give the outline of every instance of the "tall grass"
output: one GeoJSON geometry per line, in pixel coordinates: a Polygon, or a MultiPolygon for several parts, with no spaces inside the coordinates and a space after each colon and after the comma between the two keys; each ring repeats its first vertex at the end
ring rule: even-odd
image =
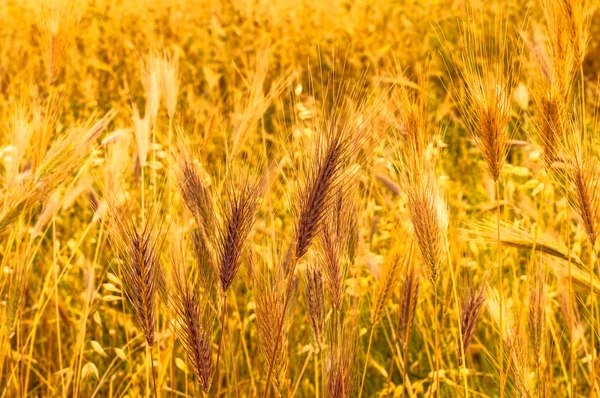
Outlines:
{"type": "Polygon", "coordinates": [[[242,397],[593,396],[598,393],[598,236],[600,232],[598,122],[600,87],[595,81],[600,63],[595,1],[486,2],[445,0],[433,2],[310,1],[238,2],[206,1],[6,0],[0,8],[0,190],[0,396],[83,397],[242,397]]]}

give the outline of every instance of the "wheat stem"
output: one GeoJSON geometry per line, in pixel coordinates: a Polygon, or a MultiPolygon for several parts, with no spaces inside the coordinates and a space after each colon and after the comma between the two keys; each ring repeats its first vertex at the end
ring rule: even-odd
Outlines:
{"type": "Polygon", "coordinates": [[[465,351],[461,321],[460,316],[460,307],[457,290],[456,283],[456,279],[453,266],[453,263],[451,259],[449,244],[447,235],[445,235],[445,243],[447,256],[451,277],[453,293],[454,298],[457,312],[458,316],[458,330],[460,346],[460,354],[462,358],[462,362],[465,392],[465,398],[468,398],[468,381],[466,367],[466,360],[465,351]]]}
{"type": "Polygon", "coordinates": [[[497,244],[498,266],[499,288],[499,299],[500,321],[499,333],[500,337],[499,342],[499,352],[498,357],[499,365],[500,387],[500,397],[504,398],[504,364],[503,351],[504,347],[503,337],[504,339],[503,332],[504,315],[503,308],[503,279],[502,256],[501,244],[500,207],[500,188],[499,179],[496,179],[496,199],[497,203],[496,210],[497,232],[497,244]]]}
{"type": "Polygon", "coordinates": [[[270,382],[274,368],[276,357],[282,335],[285,319],[285,317],[290,298],[291,298],[292,285],[292,281],[295,268],[298,258],[293,254],[291,262],[289,265],[286,290],[286,296],[284,301],[284,305],[282,311],[281,318],[279,321],[278,330],[276,338],[274,344],[272,357],[270,358],[269,367],[266,380],[265,389],[263,397],[267,398],[270,387],[270,382]]]}
{"type": "MultiPolygon", "coordinates": [[[[439,344],[439,331],[440,325],[438,303],[438,288],[437,283],[434,287],[434,336],[435,334],[434,340],[435,344],[434,348],[435,352],[435,368],[433,373],[435,380],[435,386],[436,396],[439,398],[439,373],[440,369],[439,344]]],[[[433,391],[433,387],[430,394],[430,396],[433,391]]]]}
{"type": "MultiPolygon", "coordinates": [[[[57,263],[56,236],[56,221],[54,216],[52,217],[53,253],[53,265],[52,263],[54,274],[54,289],[55,307],[56,327],[57,337],[58,353],[59,365],[60,369],[63,369],[62,351],[62,343],[60,322],[59,309],[58,284],[57,263]]],[[[64,398],[66,393],[65,386],[65,382],[63,374],[61,372],[61,378],[62,394],[64,398]]]]}
{"type": "Polygon", "coordinates": [[[373,337],[376,326],[377,325],[372,325],[370,333],[369,341],[366,354],[365,362],[362,374],[361,384],[358,397],[361,398],[365,380],[366,373],[369,360],[370,352],[372,344],[373,337]]]}
{"type": "MultiPolygon", "coordinates": [[[[569,191],[565,180],[565,187],[567,219],[566,227],[567,241],[567,251],[568,273],[569,297],[568,305],[569,317],[569,321],[570,341],[573,342],[574,331],[573,314],[573,304],[572,306],[573,299],[572,276],[571,246],[570,241],[570,226],[568,220],[568,209],[569,197],[568,199],[569,191]]],[[[574,356],[573,343],[569,344],[570,364],[570,368],[571,378],[569,383],[570,385],[570,397],[574,396],[574,356]]],[[[591,288],[593,289],[593,284],[591,284],[591,288]]]]}
{"type": "Polygon", "coordinates": [[[216,365],[214,380],[218,384],[217,396],[220,395],[220,386],[219,377],[220,363],[224,332],[225,332],[224,326],[226,313],[227,311],[226,305],[227,297],[226,291],[224,294],[222,307],[221,310],[221,329],[217,353],[216,365]]]}
{"type": "Polygon", "coordinates": [[[320,397],[319,396],[319,368],[318,357],[316,356],[314,357],[315,367],[315,394],[316,398],[320,397]]]}
{"type": "MultiPolygon", "coordinates": [[[[303,376],[312,356],[314,352],[314,350],[310,350],[312,351],[309,351],[303,365],[297,380],[295,384],[294,383],[294,388],[290,396],[290,398],[294,397],[298,389],[303,376]]],[[[319,390],[315,387],[315,391],[319,390]]],[[[315,376],[317,374],[316,370],[315,372],[315,376]]],[[[317,358],[316,354],[314,358],[317,358]]],[[[315,363],[316,365],[316,360],[315,363]]]]}
{"type": "Polygon", "coordinates": [[[590,242],[588,242],[590,246],[590,262],[589,266],[590,288],[590,302],[591,322],[590,321],[591,334],[591,388],[589,396],[592,397],[595,395],[596,387],[596,378],[595,355],[595,316],[594,293],[593,289],[594,269],[594,256],[596,255],[594,245],[590,242]]]}
{"type": "Polygon", "coordinates": [[[153,396],[156,398],[158,397],[156,378],[154,370],[153,361],[153,346],[150,346],[148,352],[149,356],[148,365],[146,365],[150,367],[150,371],[152,378],[153,392],[153,396]]]}

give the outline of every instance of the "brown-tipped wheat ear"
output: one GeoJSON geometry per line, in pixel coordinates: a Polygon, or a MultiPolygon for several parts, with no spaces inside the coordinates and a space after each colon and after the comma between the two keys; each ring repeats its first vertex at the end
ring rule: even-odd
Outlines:
{"type": "MultiPolygon", "coordinates": [[[[283,313],[285,315],[291,294],[291,282],[298,260],[306,254],[313,240],[321,229],[325,217],[331,209],[336,197],[333,192],[346,193],[344,187],[348,186],[351,176],[344,173],[350,154],[355,151],[360,142],[358,135],[363,127],[363,122],[354,127],[351,120],[346,120],[347,112],[341,112],[332,114],[324,127],[322,135],[316,137],[313,155],[309,161],[308,170],[301,183],[298,198],[298,211],[295,226],[294,241],[291,248],[291,263],[287,269],[288,273],[283,313]]],[[[264,398],[268,396],[274,360],[271,359],[265,386],[264,398]]],[[[280,319],[273,352],[276,353],[283,329],[284,316],[280,319]]],[[[339,106],[348,106],[343,103],[339,106]]]]}
{"type": "Polygon", "coordinates": [[[195,225],[191,233],[193,246],[199,276],[199,283],[205,293],[215,297],[218,291],[217,276],[217,254],[215,253],[218,235],[214,232],[217,225],[216,213],[213,202],[212,193],[198,164],[193,161],[191,154],[185,146],[181,145],[179,151],[179,169],[178,182],[180,193],[187,208],[192,214],[195,221],[195,225]]]}
{"type": "MultiPolygon", "coordinates": [[[[500,291],[500,306],[502,312],[503,300],[503,273],[500,228],[500,184],[499,180],[506,157],[510,135],[509,126],[512,112],[511,101],[514,83],[511,79],[513,75],[512,59],[508,57],[508,47],[502,35],[506,28],[503,24],[493,21],[488,29],[492,32],[485,32],[486,28],[478,26],[472,22],[466,24],[463,39],[466,49],[462,56],[462,76],[466,91],[466,98],[459,103],[474,141],[482,153],[490,177],[495,181],[496,189],[497,250],[498,262],[498,280],[500,291]],[[492,33],[499,33],[501,37],[493,37],[492,33]],[[483,28],[484,33],[479,32],[483,28]]],[[[500,369],[500,397],[504,398],[504,363],[502,355],[503,349],[503,327],[501,318],[499,355],[500,369]]]]}
{"type": "MultiPolygon", "coordinates": [[[[157,313],[157,306],[156,301],[158,292],[164,288],[164,276],[160,260],[165,237],[165,232],[160,214],[157,210],[146,220],[139,225],[130,213],[131,209],[119,207],[115,198],[111,196],[109,203],[111,214],[111,243],[118,256],[126,294],[133,307],[137,319],[145,336],[150,364],[152,364],[153,348],[155,340],[155,333],[157,313]]],[[[157,393],[154,369],[151,370],[155,396],[157,393]]]]}
{"type": "Polygon", "coordinates": [[[175,317],[175,322],[173,329],[185,352],[202,391],[206,395],[210,389],[212,368],[212,346],[211,341],[214,322],[214,317],[207,298],[200,290],[197,273],[191,273],[186,269],[184,247],[179,247],[171,254],[172,280],[168,296],[170,307],[175,317]]]}
{"type": "MultiPolygon", "coordinates": [[[[600,225],[600,192],[598,188],[600,184],[600,162],[593,150],[595,141],[586,134],[585,122],[584,103],[582,103],[581,115],[574,119],[566,144],[566,149],[570,156],[564,174],[566,185],[566,195],[570,205],[578,215],[580,222],[583,226],[588,240],[590,254],[589,277],[591,323],[591,346],[594,347],[595,333],[595,320],[594,281],[595,277],[594,266],[594,257],[598,257],[595,246],[600,225]]],[[[592,392],[595,391],[596,367],[593,351],[591,360],[592,368],[592,392]]]]}
{"type": "Polygon", "coordinates": [[[218,379],[225,320],[227,315],[227,293],[240,267],[247,243],[255,221],[263,186],[260,180],[253,183],[246,178],[239,187],[230,181],[226,191],[226,196],[221,205],[223,221],[218,227],[218,235],[216,247],[218,262],[219,279],[223,295],[221,313],[221,331],[218,348],[215,375],[215,379],[218,384],[218,379]]]}

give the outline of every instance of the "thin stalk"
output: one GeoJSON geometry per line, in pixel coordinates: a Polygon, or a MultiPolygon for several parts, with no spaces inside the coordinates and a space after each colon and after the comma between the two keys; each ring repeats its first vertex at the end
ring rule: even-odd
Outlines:
{"type": "MultiPolygon", "coordinates": [[[[570,384],[570,396],[573,397],[574,395],[574,364],[575,362],[573,346],[574,327],[573,316],[573,300],[572,277],[571,247],[570,236],[570,226],[568,221],[568,206],[567,208],[567,221],[566,225],[567,235],[567,251],[568,273],[569,295],[568,309],[569,313],[569,324],[570,338],[571,344],[569,344],[570,364],[570,372],[571,376],[569,384],[570,384]]],[[[566,195],[566,201],[567,207],[568,205],[568,189],[565,189],[566,195]]]]}
{"type": "Polygon", "coordinates": [[[370,333],[369,341],[366,354],[365,362],[363,370],[361,384],[358,397],[362,397],[362,393],[364,386],[365,379],[369,358],[374,333],[376,325],[372,325],[370,333]]]}
{"type": "MultiPolygon", "coordinates": [[[[237,398],[238,396],[238,386],[236,366],[236,354],[237,350],[231,350],[230,348],[231,353],[232,363],[232,369],[234,385],[234,389],[235,397],[237,398]]],[[[230,327],[229,317],[227,315],[227,309],[226,311],[225,322],[226,322],[228,334],[229,343],[229,347],[234,347],[233,339],[232,337],[232,333],[230,327]]]]}
{"type": "MultiPolygon", "coordinates": [[[[592,320],[591,327],[592,325],[591,342],[591,355],[593,380],[590,395],[590,398],[595,391],[595,364],[594,355],[595,349],[594,336],[595,332],[594,330],[595,320],[593,284],[593,267],[590,267],[590,289],[591,293],[590,295],[592,314],[592,320]]],[[[579,65],[580,79],[581,110],[582,112],[582,123],[585,127],[586,110],[585,107],[585,90],[584,83],[585,83],[583,67],[583,63],[581,61],[579,65]]],[[[570,246],[570,225],[568,221],[568,212],[567,215],[567,228],[568,246],[569,260],[568,264],[569,268],[569,290],[571,296],[571,275],[570,246]]],[[[571,377],[570,388],[571,386],[571,396],[573,396],[574,388],[573,381],[573,377],[571,377]]],[[[591,248],[591,253],[595,253],[593,245],[591,248]]],[[[568,189],[564,191],[568,194],[568,189]]],[[[568,203],[568,196],[567,197],[567,205],[568,203]]],[[[572,348],[571,350],[571,356],[572,354],[572,348]]]]}
{"type": "Polygon", "coordinates": [[[218,385],[218,391],[217,396],[219,395],[220,389],[219,377],[220,363],[221,353],[222,349],[223,337],[225,330],[224,325],[226,312],[227,310],[226,305],[227,297],[227,293],[224,293],[223,302],[221,312],[221,331],[220,335],[219,340],[217,355],[215,375],[213,379],[218,385]]]}
{"type": "Polygon", "coordinates": [[[176,363],[175,365],[175,357],[176,339],[174,335],[173,334],[172,340],[173,346],[171,352],[171,358],[169,367],[170,373],[170,390],[171,388],[170,394],[171,398],[174,396],[175,386],[176,388],[175,381],[175,377],[174,375],[176,363]]]}
{"type": "Polygon", "coordinates": [[[319,368],[318,357],[316,356],[314,357],[315,369],[315,394],[316,398],[320,397],[319,396],[319,368]]]}
{"type": "Polygon", "coordinates": [[[590,398],[595,395],[596,387],[596,378],[595,355],[595,316],[594,293],[593,287],[594,271],[594,263],[595,249],[592,243],[588,241],[590,248],[590,261],[589,268],[590,290],[590,302],[591,322],[590,321],[591,334],[591,388],[589,396],[590,398]]]}
{"type": "MultiPolygon", "coordinates": [[[[386,391],[386,397],[389,396],[390,391],[391,387],[391,381],[394,369],[395,362],[393,357],[392,355],[390,367],[388,373],[388,377],[386,391]]],[[[394,341],[393,346],[396,346],[398,343],[400,330],[400,326],[402,315],[402,313],[401,308],[398,312],[398,319],[395,332],[394,335],[394,341]]],[[[402,394],[404,393],[404,389],[402,389],[402,394]]]]}
{"type": "MultiPolygon", "coordinates": [[[[168,140],[169,148],[173,148],[172,135],[172,129],[173,117],[169,116],[168,136],[168,140]]],[[[169,202],[167,203],[172,203],[172,182],[171,177],[172,177],[171,173],[167,173],[168,183],[167,191],[168,193],[168,198],[169,202]]]]}
{"type": "MultiPolygon", "coordinates": [[[[541,194],[539,203],[537,207],[537,216],[536,227],[534,233],[532,249],[531,252],[533,252],[528,265],[527,272],[529,273],[532,268],[534,262],[536,258],[536,253],[537,243],[539,231],[543,226],[543,211],[542,207],[545,200],[545,193],[547,185],[547,173],[544,173],[542,182],[543,188],[541,194]]],[[[540,380],[541,370],[539,365],[539,361],[536,361],[536,385],[539,386],[540,384],[540,380]]],[[[527,278],[526,283],[525,291],[528,291],[529,287],[529,278],[527,278]]],[[[570,345],[569,350],[572,351],[572,346],[570,345]]],[[[570,255],[568,260],[570,264],[570,255]]],[[[570,337],[572,338],[572,334],[570,337]]]]}
{"type": "Polygon", "coordinates": [[[457,293],[455,273],[454,272],[453,263],[451,259],[448,238],[449,237],[445,236],[445,243],[448,262],[450,270],[454,298],[455,300],[456,309],[458,316],[458,330],[460,346],[460,354],[462,358],[462,364],[464,380],[465,394],[465,398],[468,398],[468,381],[466,367],[466,360],[464,344],[461,321],[460,306],[457,293]]]}
{"type": "Polygon", "coordinates": [[[408,357],[409,351],[408,338],[409,334],[407,329],[405,332],[405,340],[403,350],[404,348],[404,356],[402,359],[403,368],[402,372],[402,388],[401,397],[403,398],[404,396],[405,391],[408,390],[410,396],[412,394],[410,390],[409,391],[410,384],[407,385],[407,377],[408,357]]]}
{"type": "Polygon", "coordinates": [[[496,210],[497,232],[497,244],[498,266],[499,288],[500,329],[499,332],[500,336],[498,357],[499,365],[500,387],[500,397],[504,398],[504,366],[503,351],[504,347],[503,336],[503,278],[502,257],[500,223],[500,186],[498,178],[496,181],[496,197],[497,203],[496,210]]]}
{"type": "MultiPolygon", "coordinates": [[[[436,396],[439,398],[439,372],[440,368],[439,347],[439,321],[438,298],[438,289],[437,284],[434,287],[434,336],[435,348],[434,346],[435,354],[435,367],[434,371],[436,396]]],[[[433,390],[429,393],[433,392],[433,390]]]]}
{"type": "Polygon", "coordinates": [[[145,184],[144,167],[145,166],[140,163],[141,173],[141,208],[142,224],[145,225],[145,188],[144,186],[145,184]]]}
{"type": "Polygon", "coordinates": [[[151,347],[148,347],[147,356],[148,354],[147,361],[147,371],[149,366],[152,378],[153,388],[153,396],[156,398],[158,397],[156,378],[154,370],[153,361],[153,346],[149,346],[151,347]]]}
{"type": "MultiPolygon", "coordinates": [[[[595,395],[596,387],[596,378],[595,349],[596,351],[595,342],[595,312],[593,282],[594,276],[594,266],[593,257],[596,254],[594,246],[590,241],[590,264],[589,268],[590,290],[591,324],[590,322],[591,330],[591,372],[592,376],[591,381],[591,388],[589,396],[591,397],[595,395]]],[[[583,64],[580,63],[579,67],[580,77],[580,87],[582,122],[583,127],[585,128],[586,111],[585,106],[585,93],[583,64]]],[[[568,228],[567,232],[569,240],[569,251],[570,249],[570,228],[568,228]]],[[[571,390],[574,388],[571,385],[571,390]]]]}
{"type": "Polygon", "coordinates": [[[290,267],[288,272],[289,274],[287,278],[286,296],[284,301],[284,305],[280,321],[278,327],[278,333],[276,337],[275,343],[272,356],[270,359],[269,368],[267,375],[267,378],[265,386],[265,391],[263,397],[267,398],[270,387],[270,382],[274,368],[274,364],[283,330],[284,322],[287,309],[291,296],[291,292],[292,280],[296,264],[298,260],[295,255],[292,257],[292,261],[289,267],[290,267]]]}
{"type": "MultiPolygon", "coordinates": [[[[256,392],[255,380],[254,379],[254,374],[245,338],[245,328],[242,327],[240,331],[240,340],[245,360],[247,365],[248,371],[250,378],[250,389],[253,393],[249,395],[255,396],[256,392]]],[[[235,291],[232,291],[233,295],[233,301],[234,311],[239,314],[240,310],[237,301],[237,296],[235,295],[235,291]]]]}
{"type": "MultiPolygon", "coordinates": [[[[294,385],[294,388],[290,396],[290,398],[294,397],[298,389],[303,376],[312,356],[315,350],[311,350],[307,355],[300,373],[296,382],[294,385]]],[[[317,358],[316,354],[314,358],[317,358]]]]}
{"type": "MultiPolygon", "coordinates": [[[[55,284],[54,289],[55,306],[56,328],[57,336],[59,367],[63,370],[62,351],[62,343],[60,322],[59,309],[58,285],[57,260],[57,252],[55,243],[56,237],[56,225],[55,218],[53,215],[52,220],[53,248],[53,262],[54,280],[55,284]]],[[[62,393],[63,397],[66,397],[65,382],[64,377],[61,371],[61,379],[62,393]]]]}

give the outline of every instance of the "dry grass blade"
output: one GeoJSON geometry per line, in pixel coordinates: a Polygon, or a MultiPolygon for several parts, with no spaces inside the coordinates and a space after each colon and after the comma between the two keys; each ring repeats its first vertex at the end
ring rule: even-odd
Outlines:
{"type": "Polygon", "coordinates": [[[56,140],[52,144],[45,154],[38,166],[23,176],[19,184],[11,184],[0,198],[0,233],[17,220],[21,213],[25,212],[44,200],[48,194],[62,185],[82,167],[98,137],[106,127],[114,115],[114,112],[109,112],[102,118],[95,122],[91,119],[81,127],[72,129],[56,140]]]}
{"type": "MultiPolygon", "coordinates": [[[[538,233],[537,238],[532,232],[528,231],[517,225],[505,223],[501,223],[501,239],[502,245],[519,249],[531,250],[535,250],[556,258],[566,261],[570,258],[572,263],[579,266],[583,266],[582,261],[578,258],[576,254],[569,250],[561,243],[544,233],[538,233]]],[[[488,244],[495,244],[497,235],[496,225],[489,221],[480,221],[471,222],[471,228],[463,230],[462,233],[464,239],[473,239],[488,244]]]]}

